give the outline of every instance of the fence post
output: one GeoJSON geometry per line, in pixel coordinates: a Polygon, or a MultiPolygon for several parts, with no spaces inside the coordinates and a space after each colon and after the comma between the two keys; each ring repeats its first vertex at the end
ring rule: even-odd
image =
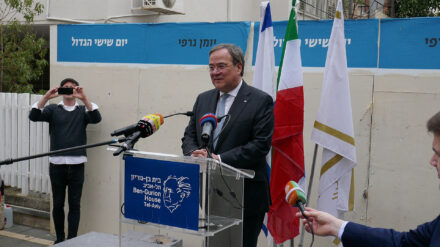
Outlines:
{"type": "MultiPolygon", "coordinates": [[[[28,93],[23,94],[18,94],[18,134],[17,139],[19,140],[18,147],[18,157],[29,156],[29,121],[28,117],[29,111],[29,103],[30,97],[28,93]]],[[[18,163],[18,187],[22,189],[22,194],[27,195],[29,194],[29,160],[25,160],[27,161],[22,161],[18,163]]]]}
{"type": "MultiPolygon", "coordinates": [[[[49,137],[48,124],[40,122],[36,123],[29,121],[28,116],[31,105],[39,100],[43,96],[37,95],[6,93],[0,93],[0,160],[12,158],[22,157],[49,151],[49,137]]],[[[30,190],[46,193],[50,192],[50,184],[48,170],[48,157],[44,157],[26,161],[22,161],[14,164],[0,167],[0,174],[3,178],[6,185],[17,187],[22,189],[22,194],[27,195],[30,190]]]]}

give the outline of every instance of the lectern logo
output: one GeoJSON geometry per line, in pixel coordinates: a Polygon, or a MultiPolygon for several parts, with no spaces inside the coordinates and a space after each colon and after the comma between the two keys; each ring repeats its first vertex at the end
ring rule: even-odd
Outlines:
{"type": "Polygon", "coordinates": [[[171,176],[171,175],[164,181],[163,188],[163,201],[166,208],[172,213],[179,207],[182,205],[183,201],[189,197],[191,193],[191,185],[189,182],[189,178],[181,176],[178,179],[175,175],[171,176]]]}

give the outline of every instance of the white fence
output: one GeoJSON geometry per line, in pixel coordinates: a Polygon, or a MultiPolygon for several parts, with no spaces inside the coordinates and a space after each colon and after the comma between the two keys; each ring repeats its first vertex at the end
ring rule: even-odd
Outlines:
{"type": "MultiPolygon", "coordinates": [[[[41,95],[20,94],[12,93],[0,93],[0,160],[22,157],[41,153],[49,151],[49,143],[48,124],[41,122],[31,122],[28,117],[32,104],[40,99],[41,95]]],[[[30,190],[38,192],[48,193],[50,189],[50,183],[48,167],[48,156],[40,158],[17,162],[10,165],[4,165],[0,167],[0,173],[6,185],[22,189],[22,194],[28,194],[30,190]]]]}

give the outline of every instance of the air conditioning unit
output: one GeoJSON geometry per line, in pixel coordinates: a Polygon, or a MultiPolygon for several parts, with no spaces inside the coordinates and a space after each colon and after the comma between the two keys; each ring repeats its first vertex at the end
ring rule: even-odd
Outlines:
{"type": "Polygon", "coordinates": [[[183,4],[183,0],[133,0],[133,9],[138,9],[151,11],[169,15],[178,14],[184,14],[183,4]]]}

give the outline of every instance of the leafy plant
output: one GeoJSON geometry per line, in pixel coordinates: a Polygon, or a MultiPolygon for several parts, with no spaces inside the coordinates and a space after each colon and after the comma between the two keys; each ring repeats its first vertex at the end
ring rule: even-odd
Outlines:
{"type": "Polygon", "coordinates": [[[0,3],[0,91],[13,92],[26,92],[31,93],[33,88],[31,81],[39,78],[43,75],[44,69],[48,64],[45,58],[47,51],[47,42],[42,38],[37,38],[31,27],[35,16],[43,12],[44,6],[40,3],[34,0],[5,0],[0,3]]]}
{"type": "Polygon", "coordinates": [[[399,18],[410,17],[426,17],[439,16],[440,4],[440,0],[394,0],[395,13],[395,17],[401,17],[399,18]]]}

